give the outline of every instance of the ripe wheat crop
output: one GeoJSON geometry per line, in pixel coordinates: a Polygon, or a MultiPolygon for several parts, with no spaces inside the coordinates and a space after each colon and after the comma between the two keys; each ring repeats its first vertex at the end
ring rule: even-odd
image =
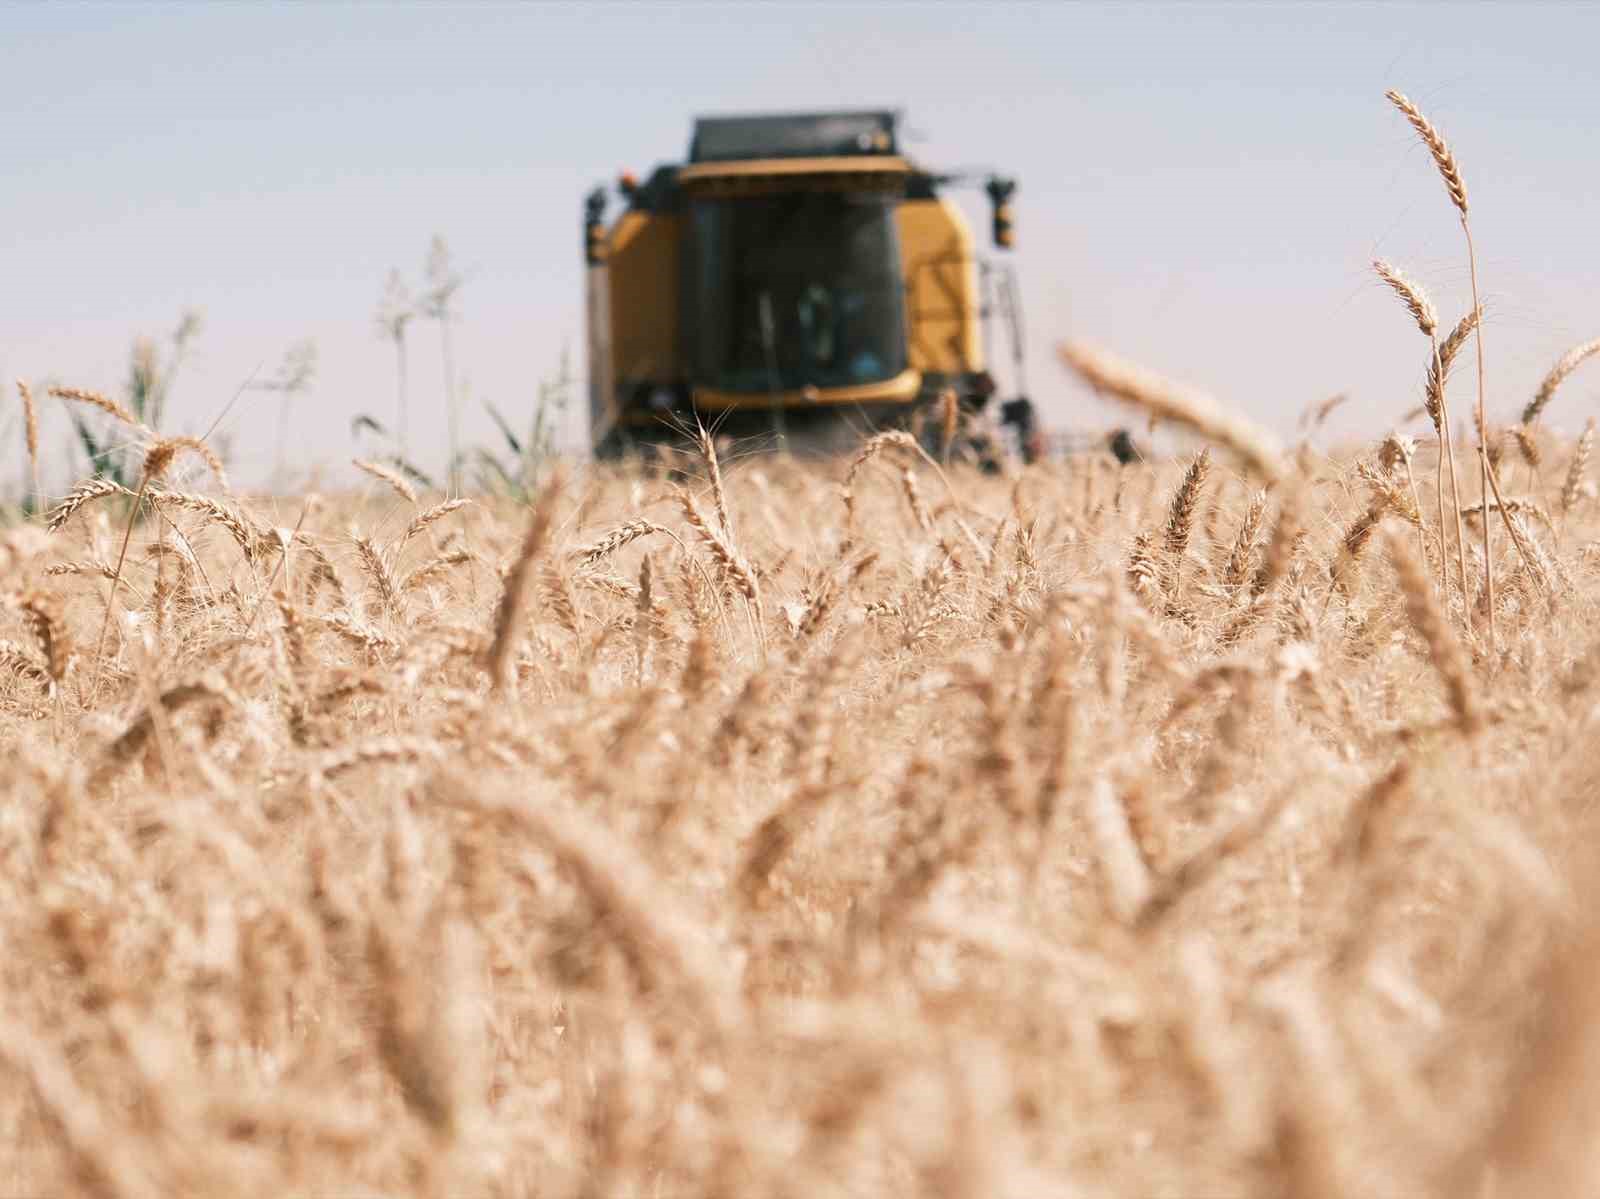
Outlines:
{"type": "Polygon", "coordinates": [[[1594,1081],[1542,1051],[1543,979],[1573,974],[1558,954],[1592,833],[1600,533],[1578,447],[1547,447],[1557,471],[1523,503],[1561,516],[1522,524],[1542,573],[1501,540],[1498,650],[1468,620],[1435,524],[1413,497],[1400,451],[1324,460],[1263,492],[1227,458],[1124,467],[1092,456],[992,478],[955,465],[943,475],[891,439],[854,464],[752,459],[676,482],[637,467],[568,472],[524,508],[484,502],[444,509],[385,488],[293,506],[165,489],[146,497],[119,573],[130,494],[79,488],[52,531],[14,529],[0,548],[0,729],[9,765],[0,788],[6,978],[0,1014],[0,1191],[43,1194],[862,1195],[1447,1194],[1540,1168],[1561,1104],[1533,1122],[1516,1100],[1547,1074],[1575,1093],[1594,1081]]]}
{"type": "MultiPolygon", "coordinates": [[[[1525,489],[1493,474],[1481,415],[1483,494],[1446,486],[1441,447],[1396,432],[1332,457],[1280,444],[1214,399],[1079,342],[1061,358],[1093,386],[1199,437],[1194,457],[1129,465],[1092,455],[987,476],[902,432],[881,433],[840,462],[720,458],[707,435],[692,466],[565,468],[525,504],[428,496],[379,463],[359,494],[288,499],[235,495],[202,442],[149,440],[138,489],[87,479],[39,522],[0,535],[0,1194],[106,1196],[826,1196],[1081,1197],[1590,1196],[1600,1190],[1591,1116],[1600,1097],[1600,931],[1592,921],[1600,665],[1600,520],[1590,468],[1594,424],[1572,443],[1534,420],[1595,342],[1556,363],[1520,426],[1525,489]]],[[[1446,434],[1449,363],[1480,321],[1477,303],[1445,339],[1421,285],[1379,264],[1428,340],[1426,410],[1446,434]]],[[[1429,147],[1464,220],[1461,169],[1432,124],[1392,96],[1429,147]]],[[[63,388],[52,394],[137,424],[110,399],[63,388]]]]}

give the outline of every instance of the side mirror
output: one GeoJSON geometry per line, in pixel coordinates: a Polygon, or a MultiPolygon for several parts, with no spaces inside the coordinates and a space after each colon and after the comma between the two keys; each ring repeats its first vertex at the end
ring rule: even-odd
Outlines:
{"type": "Polygon", "coordinates": [[[604,260],[604,227],[603,220],[606,203],[604,188],[596,188],[590,192],[585,201],[584,232],[585,258],[588,265],[595,265],[604,260]]]}
{"type": "Polygon", "coordinates": [[[1000,248],[1011,249],[1014,241],[1010,200],[1016,189],[1016,180],[993,176],[987,181],[985,189],[992,203],[992,231],[994,245],[1000,248]]]}

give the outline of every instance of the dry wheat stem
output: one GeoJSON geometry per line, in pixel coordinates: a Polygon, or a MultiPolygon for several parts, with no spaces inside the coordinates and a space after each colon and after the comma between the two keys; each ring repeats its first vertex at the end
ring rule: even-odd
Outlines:
{"type": "MultiPolygon", "coordinates": [[[[1484,477],[1496,497],[1493,506],[1498,512],[1526,568],[1536,577],[1540,576],[1529,548],[1512,518],[1512,509],[1502,495],[1496,471],[1489,462],[1486,454],[1481,454],[1484,468],[1484,477]]],[[[1491,506],[1486,501],[1480,508],[1480,512],[1486,512],[1491,506]]],[[[1490,523],[1486,518],[1483,523],[1486,534],[1490,523]]]]}
{"type": "MultiPolygon", "coordinates": [[[[1494,469],[1489,457],[1486,412],[1482,320],[1478,320],[1474,330],[1478,393],[1477,415],[1481,473],[1481,499],[1486,505],[1491,484],[1498,495],[1498,481],[1494,479],[1494,469]]],[[[1490,544],[1489,523],[1486,519],[1483,523],[1483,549],[1489,642],[1492,653],[1496,644],[1496,609],[1494,567],[1490,544]]],[[[1474,311],[1480,308],[1475,251],[1464,196],[1458,205],[1469,258],[1469,273],[1474,311]]],[[[1501,512],[1525,562],[1527,557],[1525,548],[1513,529],[1508,516],[1501,512]]]]}
{"type": "Polygon", "coordinates": [[[25,446],[29,463],[33,502],[36,507],[43,501],[39,478],[39,427],[36,407],[28,382],[18,378],[17,384],[24,416],[25,446]]]}
{"type": "MultiPolygon", "coordinates": [[[[1407,454],[1404,459],[1404,467],[1411,496],[1413,509],[1418,513],[1417,527],[1419,551],[1422,561],[1426,564],[1428,560],[1426,534],[1421,515],[1421,502],[1413,473],[1411,455],[1407,454]]],[[[1441,520],[1438,533],[1438,547],[1441,593],[1447,591],[1448,561],[1443,521],[1441,520]]]]}
{"type": "MultiPolygon", "coordinates": [[[[1471,622],[1471,607],[1468,595],[1464,530],[1460,518],[1461,497],[1455,461],[1447,398],[1448,375],[1459,348],[1481,321],[1483,314],[1482,307],[1476,306],[1454,326],[1443,344],[1432,338],[1432,360],[1429,366],[1426,401],[1439,434],[1441,448],[1440,463],[1448,462],[1452,504],[1457,514],[1457,555],[1464,619],[1471,622]]],[[[1444,526],[1442,474],[1436,472],[1437,492],[1440,502],[1441,541],[1445,537],[1444,526]]]]}

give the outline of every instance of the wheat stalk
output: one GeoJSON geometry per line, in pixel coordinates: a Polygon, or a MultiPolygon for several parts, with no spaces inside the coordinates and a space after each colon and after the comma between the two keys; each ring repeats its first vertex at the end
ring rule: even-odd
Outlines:
{"type": "MultiPolygon", "coordinates": [[[[1460,319],[1443,342],[1433,341],[1431,359],[1428,365],[1424,404],[1439,436],[1441,451],[1436,472],[1436,492],[1440,502],[1441,542],[1445,539],[1443,527],[1443,465],[1448,462],[1453,507],[1459,512],[1461,496],[1455,462],[1446,392],[1449,372],[1460,349],[1482,320],[1483,309],[1476,307],[1460,319]]],[[[1464,530],[1458,517],[1456,522],[1458,566],[1463,606],[1467,604],[1467,591],[1464,530]]]]}
{"type": "Polygon", "coordinates": [[[18,378],[17,384],[24,416],[24,426],[25,446],[29,463],[32,494],[36,505],[43,500],[39,479],[39,427],[36,407],[28,382],[18,378]]]}
{"type": "MultiPolygon", "coordinates": [[[[1391,88],[1385,96],[1405,117],[1427,147],[1445,184],[1452,203],[1458,211],[1468,253],[1473,312],[1480,312],[1476,257],[1468,213],[1467,194],[1456,159],[1441,135],[1407,96],[1391,88]]],[[[1481,501],[1487,503],[1493,469],[1487,455],[1489,437],[1486,422],[1482,329],[1481,319],[1474,323],[1474,339],[1477,357],[1478,402],[1477,413],[1481,476],[1481,501]]],[[[1496,609],[1493,558],[1490,550],[1488,521],[1483,527],[1483,551],[1488,630],[1491,649],[1496,642],[1496,609]]],[[[1458,507],[1461,498],[1455,496],[1458,507]]]]}

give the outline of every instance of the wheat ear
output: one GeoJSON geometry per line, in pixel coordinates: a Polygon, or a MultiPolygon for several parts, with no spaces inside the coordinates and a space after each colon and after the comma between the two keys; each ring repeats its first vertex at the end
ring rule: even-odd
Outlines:
{"type": "MultiPolygon", "coordinates": [[[[1425,291],[1398,268],[1381,259],[1375,259],[1372,264],[1380,279],[1392,289],[1408,309],[1423,335],[1436,345],[1438,324],[1436,310],[1425,291]]],[[[1441,546],[1441,575],[1448,575],[1448,569],[1444,547],[1445,527],[1444,499],[1441,486],[1437,493],[1441,546]]],[[[1442,441],[1441,443],[1440,470],[1443,464],[1442,441]]],[[[1419,541],[1423,536],[1419,522],[1419,541]]],[[[1408,456],[1406,462],[1408,474],[1410,469],[1408,456]]]]}
{"type": "Polygon", "coordinates": [[[152,482],[158,482],[164,477],[179,454],[186,451],[200,457],[214,476],[220,489],[225,492],[229,490],[229,480],[223,463],[216,453],[200,438],[186,435],[160,438],[150,444],[146,451],[144,470],[152,482]]]}
{"type": "Polygon", "coordinates": [[[519,553],[507,576],[496,612],[493,637],[486,659],[492,692],[498,693],[508,689],[514,677],[513,660],[517,634],[523,619],[532,564],[543,548],[553,521],[555,502],[563,486],[560,474],[552,477],[535,503],[519,553]]]}
{"type": "Polygon", "coordinates": [[[150,434],[150,430],[123,405],[103,394],[82,389],[63,387],[51,387],[48,394],[67,401],[87,404],[100,409],[121,422],[144,434],[150,434]]]}
{"type": "Polygon", "coordinates": [[[1414,103],[1404,94],[1393,88],[1385,92],[1386,98],[1403,114],[1431,153],[1437,168],[1446,185],[1451,201],[1464,218],[1468,211],[1467,194],[1456,159],[1443,137],[1414,103]]]}
{"type": "Polygon", "coordinates": [[[703,425],[697,425],[697,446],[706,464],[716,513],[723,530],[731,543],[734,533],[714,438],[703,425]]]}
{"type": "Polygon", "coordinates": [[[1068,342],[1058,347],[1061,360],[1095,389],[1143,409],[1155,417],[1185,425],[1235,451],[1261,478],[1273,484],[1286,475],[1281,448],[1268,432],[1229,412],[1208,396],[1189,390],[1100,349],[1078,342],[1068,342]]]}
{"type": "Polygon", "coordinates": [[[45,527],[48,532],[56,532],[83,506],[95,500],[117,494],[131,494],[114,481],[101,478],[92,478],[80,482],[47,514],[45,527]]]}
{"type": "Polygon", "coordinates": [[[1561,384],[1584,361],[1600,352],[1600,338],[1575,347],[1562,356],[1543,379],[1534,397],[1526,406],[1522,414],[1522,425],[1527,426],[1536,421],[1543,410],[1548,404],[1561,384]]]}
{"type": "Polygon", "coordinates": [[[1372,264],[1376,273],[1396,294],[1406,306],[1424,336],[1432,337],[1437,329],[1437,313],[1431,301],[1422,288],[1397,268],[1383,260],[1377,258],[1372,264]]]}
{"type": "Polygon", "coordinates": [[[1595,438],[1596,422],[1592,418],[1587,422],[1584,432],[1580,437],[1571,460],[1561,494],[1561,505],[1564,516],[1570,513],[1580,498],[1581,490],[1595,438]]]}
{"type": "Polygon", "coordinates": [[[1209,447],[1203,447],[1186,469],[1171,502],[1165,533],[1165,549],[1176,558],[1181,558],[1188,548],[1200,495],[1209,472],[1209,447]]]}
{"type": "Polygon", "coordinates": [[[367,460],[353,459],[352,463],[363,472],[387,485],[402,498],[415,506],[418,498],[416,491],[412,484],[399,472],[383,464],[367,460]]]}
{"type": "Polygon", "coordinates": [[[471,499],[446,499],[417,514],[408,525],[399,541],[399,545],[403,546],[434,523],[471,504],[471,499]]]}

